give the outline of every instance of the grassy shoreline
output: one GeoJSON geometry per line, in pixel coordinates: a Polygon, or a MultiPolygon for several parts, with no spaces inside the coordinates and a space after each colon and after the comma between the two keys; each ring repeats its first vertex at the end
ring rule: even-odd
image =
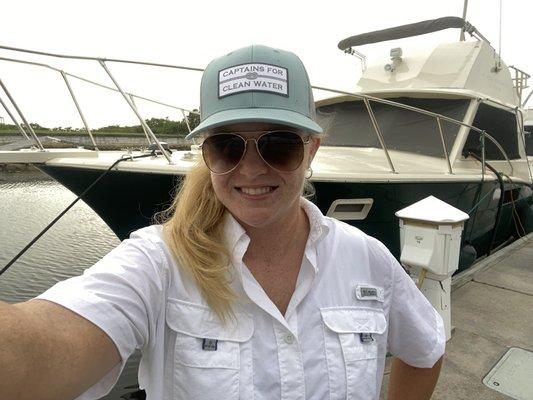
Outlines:
{"type": "MultiPolygon", "coordinates": [[[[85,131],[35,131],[36,135],[39,137],[51,136],[72,137],[88,136],[87,132],[85,131]]],[[[145,133],[131,132],[92,132],[94,137],[145,137],[145,133]]],[[[13,131],[4,131],[0,130],[0,137],[5,136],[19,136],[22,138],[21,132],[13,131]]],[[[169,137],[174,138],[179,137],[176,135],[160,134],[156,134],[157,137],[169,137]]]]}

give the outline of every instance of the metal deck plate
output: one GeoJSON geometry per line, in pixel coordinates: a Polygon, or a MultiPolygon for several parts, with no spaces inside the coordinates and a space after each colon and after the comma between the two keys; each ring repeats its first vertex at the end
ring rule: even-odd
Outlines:
{"type": "Polygon", "coordinates": [[[517,400],[533,400],[533,353],[520,348],[510,348],[486,376],[482,382],[488,387],[517,400]]]}

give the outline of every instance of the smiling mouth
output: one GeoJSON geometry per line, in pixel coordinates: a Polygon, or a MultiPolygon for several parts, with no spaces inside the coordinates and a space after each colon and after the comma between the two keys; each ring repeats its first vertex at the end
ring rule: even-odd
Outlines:
{"type": "Polygon", "coordinates": [[[276,188],[277,190],[277,186],[266,186],[262,187],[257,187],[253,188],[245,187],[236,187],[237,190],[241,193],[248,195],[256,195],[254,196],[263,195],[273,192],[276,188]]]}

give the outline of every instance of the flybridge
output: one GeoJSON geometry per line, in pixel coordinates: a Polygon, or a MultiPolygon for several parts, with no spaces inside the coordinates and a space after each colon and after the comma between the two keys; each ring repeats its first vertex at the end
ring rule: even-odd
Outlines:
{"type": "Polygon", "coordinates": [[[462,91],[464,95],[486,98],[512,108],[521,106],[524,91],[528,86],[529,74],[513,66],[507,66],[487,39],[470,23],[459,17],[444,17],[361,34],[349,37],[339,42],[338,48],[361,59],[363,63],[363,75],[358,84],[360,91],[365,92],[412,90],[435,90],[462,91]],[[390,62],[366,66],[366,57],[354,48],[359,46],[427,34],[450,28],[455,28],[468,33],[478,41],[462,41],[439,44],[426,54],[404,52],[398,47],[390,50],[390,62]]]}

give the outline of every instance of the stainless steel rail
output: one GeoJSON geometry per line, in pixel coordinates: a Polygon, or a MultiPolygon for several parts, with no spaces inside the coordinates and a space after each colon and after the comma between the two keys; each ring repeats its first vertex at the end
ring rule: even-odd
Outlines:
{"type": "Polygon", "coordinates": [[[98,148],[91,131],[88,125],[81,109],[73,91],[66,75],[64,71],[61,71],[61,74],[70,93],[76,107],[79,113],[86,130],[93,144],[94,148],[98,151],[98,148]]]}
{"type": "Polygon", "coordinates": [[[515,75],[512,79],[516,93],[520,103],[522,100],[522,96],[524,89],[528,89],[528,80],[531,76],[529,74],[513,65],[510,65],[508,68],[514,71],[515,75]]]}
{"type": "Polygon", "coordinates": [[[374,113],[371,107],[370,102],[367,98],[363,98],[366,107],[370,117],[375,132],[377,136],[382,148],[384,152],[389,165],[391,169],[391,172],[396,173],[394,166],[391,159],[387,148],[385,143],[376,118],[374,113]]]}
{"type": "Polygon", "coordinates": [[[22,128],[18,122],[12,114],[7,106],[3,101],[1,97],[0,98],[0,103],[3,107],[10,118],[16,126],[19,131],[25,139],[30,140],[29,136],[26,133],[22,128]]]}
{"type": "MultiPolygon", "coordinates": [[[[151,142],[149,134],[146,130],[144,126],[145,125],[141,125],[143,132],[144,133],[147,140],[148,147],[151,143],[151,142]]],[[[136,102],[135,104],[134,96],[130,94],[128,94],[129,97],[132,104],[136,107],[137,107],[136,102]]]]}
{"type": "MultiPolygon", "coordinates": [[[[146,137],[148,145],[155,143],[158,148],[162,153],[170,164],[173,164],[171,159],[138,111],[134,99],[136,98],[179,110],[183,117],[189,132],[191,128],[185,113],[194,114],[198,114],[198,112],[175,106],[131,93],[124,92],[105,64],[104,59],[99,59],[91,57],[73,57],[62,55],[55,55],[50,53],[46,53],[29,51],[31,53],[66,58],[97,60],[104,69],[117,88],[113,88],[108,86],[64,71],[47,64],[4,57],[0,57],[0,60],[25,64],[46,68],[60,73],[65,82],[91,141],[96,150],[98,150],[97,144],[94,138],[67,77],[72,77],[100,87],[120,93],[128,104],[139,120],[146,137]]],[[[28,125],[18,107],[3,84],[1,84],[13,105],[27,126],[41,151],[45,151],[37,137],[30,126],[28,125]]],[[[16,125],[24,138],[29,140],[28,136],[9,111],[2,101],[2,104],[15,125],[16,125]]],[[[153,65],[163,67],[173,67],[165,64],[146,63],[123,60],[110,60],[120,62],[128,62],[136,64],[153,65]]],[[[182,69],[198,70],[198,69],[183,67],[182,69]]],[[[0,48],[15,49],[4,46],[0,46],[0,48]]],[[[20,48],[15,51],[25,51],[20,48]]],[[[178,68],[182,68],[178,66],[172,66],[178,68]]]]}
{"type": "MultiPolygon", "coordinates": [[[[176,106],[145,97],[132,93],[126,93],[136,98],[171,108],[173,108],[185,112],[193,114],[198,114],[200,112],[176,106]]],[[[0,61],[6,61],[25,64],[37,66],[42,67],[53,70],[59,73],[63,72],[62,70],[51,66],[47,64],[40,63],[23,60],[8,58],[4,57],[0,57],[0,61]]],[[[65,75],[108,90],[119,92],[117,89],[88,79],[65,71],[65,75]]]]}
{"type": "Polygon", "coordinates": [[[20,52],[58,58],[75,59],[83,60],[104,61],[134,64],[153,66],[162,67],[195,71],[203,72],[203,69],[201,68],[190,67],[159,63],[145,62],[140,61],[119,59],[114,59],[99,57],[78,56],[72,55],[64,55],[55,53],[51,53],[19,48],[0,45],[0,49],[20,52]]]}
{"type": "Polygon", "coordinates": [[[126,94],[122,89],[119,84],[111,73],[103,60],[99,60],[100,65],[102,66],[121,94],[138,118],[143,128],[154,142],[158,148],[167,160],[169,164],[173,164],[172,160],[167,151],[163,147],[143,118],[138,111],[135,105],[130,100],[126,94]]]}
{"type": "Polygon", "coordinates": [[[5,85],[0,78],[0,85],[4,91],[13,106],[17,112],[24,123],[25,124],[25,128],[28,129],[32,137],[39,148],[40,150],[44,151],[44,146],[43,148],[42,144],[33,130],[33,129],[27,120],[15,101],[5,85]]]}
{"type": "Polygon", "coordinates": [[[443,147],[444,153],[448,167],[448,172],[449,174],[453,174],[453,172],[449,158],[448,152],[447,149],[444,138],[440,117],[436,117],[436,120],[442,145],[443,147]]]}

